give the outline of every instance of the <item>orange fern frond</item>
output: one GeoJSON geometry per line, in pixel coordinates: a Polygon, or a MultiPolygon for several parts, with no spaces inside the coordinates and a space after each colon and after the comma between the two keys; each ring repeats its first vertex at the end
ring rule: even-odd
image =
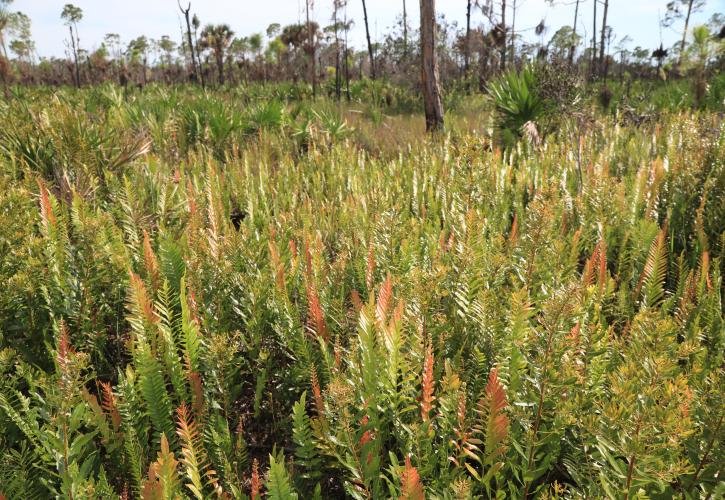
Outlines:
{"type": "Polygon", "coordinates": [[[139,311],[143,316],[146,321],[150,324],[154,324],[160,320],[154,309],[153,305],[143,281],[139,276],[129,269],[131,292],[131,296],[129,300],[131,307],[137,307],[139,311]]]}
{"type": "Polygon", "coordinates": [[[516,242],[518,238],[518,215],[515,211],[508,240],[509,244],[510,245],[514,245],[516,242]]]}
{"type": "Polygon", "coordinates": [[[378,294],[376,305],[376,318],[379,326],[383,327],[386,323],[388,312],[392,296],[392,283],[390,275],[388,274],[378,294]]]}
{"type": "Polygon", "coordinates": [[[122,419],[116,403],[115,395],[113,392],[111,384],[107,382],[99,382],[101,390],[102,402],[101,406],[104,411],[110,418],[115,431],[119,431],[122,419]]]}
{"type": "Polygon", "coordinates": [[[252,464],[251,486],[251,490],[250,494],[251,500],[257,500],[261,499],[261,492],[262,482],[259,473],[259,466],[258,461],[255,457],[252,464]]]}
{"type": "Polygon", "coordinates": [[[52,207],[48,190],[43,180],[39,178],[37,180],[40,192],[40,200],[41,216],[43,223],[46,227],[46,229],[55,224],[56,220],[52,207]]]}
{"type": "Polygon", "coordinates": [[[401,476],[401,495],[398,500],[425,500],[425,495],[423,485],[420,480],[419,474],[416,468],[411,465],[410,457],[406,457],[405,462],[405,467],[401,476]]]}
{"type": "Polygon", "coordinates": [[[491,459],[503,454],[505,452],[504,441],[507,437],[509,425],[509,419],[503,411],[507,404],[507,400],[503,385],[500,382],[497,375],[497,368],[493,368],[490,374],[482,404],[486,418],[486,430],[485,445],[486,455],[491,459]]]}
{"type": "Polygon", "coordinates": [[[433,347],[431,342],[429,342],[427,348],[423,366],[422,383],[421,408],[421,415],[424,422],[429,421],[430,413],[432,410],[434,398],[434,381],[433,374],[434,360],[433,347]]]}
{"type": "Polygon", "coordinates": [[[320,304],[319,297],[316,290],[312,285],[308,284],[307,289],[308,305],[309,309],[308,313],[311,320],[312,326],[315,333],[326,341],[329,341],[329,336],[326,325],[324,312],[320,304]]]}
{"type": "Polygon", "coordinates": [[[192,398],[192,406],[194,413],[198,419],[202,417],[204,410],[204,399],[201,375],[196,371],[188,371],[188,377],[192,398]]]}
{"type": "Polygon", "coordinates": [[[359,294],[356,289],[351,292],[351,301],[353,305],[354,310],[357,314],[363,308],[363,304],[359,294]]]}

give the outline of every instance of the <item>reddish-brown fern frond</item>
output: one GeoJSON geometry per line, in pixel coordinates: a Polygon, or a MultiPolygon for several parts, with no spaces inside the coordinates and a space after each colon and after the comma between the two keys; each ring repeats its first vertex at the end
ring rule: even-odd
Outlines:
{"type": "MultiPolygon", "coordinates": [[[[368,443],[372,440],[372,435],[370,430],[365,430],[359,441],[360,448],[361,447],[368,443]]],[[[366,414],[361,420],[361,426],[364,428],[369,422],[369,418],[366,414]]]]}
{"type": "Polygon", "coordinates": [[[319,301],[319,297],[315,288],[308,283],[307,288],[308,306],[309,308],[308,313],[311,325],[315,333],[326,341],[329,341],[329,335],[327,329],[323,310],[319,301]]]}
{"type": "Polygon", "coordinates": [[[434,381],[433,374],[434,360],[433,347],[431,342],[429,342],[427,348],[423,366],[422,383],[421,408],[422,421],[429,421],[430,416],[429,415],[432,409],[434,399],[434,381]]]}
{"type": "Polygon", "coordinates": [[[102,398],[102,407],[105,413],[110,417],[114,430],[115,431],[119,431],[121,423],[121,416],[116,403],[115,395],[113,392],[111,384],[107,382],[99,382],[102,398]]]}
{"type": "Polygon", "coordinates": [[[258,460],[254,457],[252,465],[251,486],[251,490],[250,494],[251,500],[259,500],[261,497],[260,490],[261,492],[261,479],[259,473],[259,467],[258,460]]]}
{"type": "Polygon", "coordinates": [[[48,190],[43,180],[38,177],[37,181],[40,193],[40,200],[41,216],[43,223],[46,227],[46,229],[55,224],[56,220],[52,207],[48,190]]]}
{"type": "Polygon", "coordinates": [[[197,420],[202,417],[204,410],[204,399],[201,375],[196,371],[189,371],[187,377],[188,375],[189,384],[191,389],[192,401],[192,407],[197,420]]]}
{"type": "Polygon", "coordinates": [[[144,238],[143,244],[144,252],[144,260],[145,268],[150,279],[152,287],[155,291],[159,289],[161,282],[160,268],[155,254],[153,250],[148,232],[144,228],[143,232],[144,238]]]}
{"type": "Polygon", "coordinates": [[[497,375],[497,368],[493,368],[490,374],[482,404],[486,418],[486,428],[485,449],[487,457],[491,459],[503,454],[505,452],[504,441],[508,433],[509,422],[508,418],[503,411],[507,404],[507,400],[503,385],[500,382],[497,375]]]}
{"type": "Polygon", "coordinates": [[[710,263],[710,259],[709,252],[705,250],[702,255],[702,259],[701,265],[700,276],[704,277],[707,289],[709,292],[712,288],[712,284],[709,272],[710,263]]]}
{"type": "Polygon", "coordinates": [[[518,238],[518,215],[515,211],[508,240],[509,244],[510,245],[514,245],[516,242],[518,238]]]}
{"type": "Polygon", "coordinates": [[[131,291],[132,296],[131,296],[130,300],[139,310],[143,315],[144,319],[149,323],[152,324],[156,323],[159,319],[154,309],[143,280],[131,270],[129,268],[131,291]]]}
{"type": "Polygon", "coordinates": [[[363,304],[359,294],[356,289],[351,292],[351,301],[353,305],[354,310],[357,314],[363,308],[363,304]]]}
{"type": "Polygon", "coordinates": [[[589,286],[594,282],[595,272],[595,268],[598,266],[600,258],[599,255],[599,244],[597,244],[594,249],[590,258],[586,260],[586,262],[582,274],[582,284],[585,288],[589,286]]]}
{"type": "Polygon", "coordinates": [[[390,275],[388,274],[378,294],[376,305],[376,318],[379,326],[383,328],[386,323],[389,308],[392,296],[392,283],[390,275]]]}
{"type": "Polygon", "coordinates": [[[311,277],[313,272],[312,261],[312,256],[310,248],[309,239],[310,238],[306,237],[304,243],[305,249],[304,247],[305,253],[305,270],[309,281],[311,277]]]}
{"type": "Polygon", "coordinates": [[[401,476],[401,493],[400,500],[424,500],[425,496],[424,492],[423,485],[420,481],[420,477],[416,468],[411,465],[410,457],[406,457],[405,462],[405,467],[401,476]]]}

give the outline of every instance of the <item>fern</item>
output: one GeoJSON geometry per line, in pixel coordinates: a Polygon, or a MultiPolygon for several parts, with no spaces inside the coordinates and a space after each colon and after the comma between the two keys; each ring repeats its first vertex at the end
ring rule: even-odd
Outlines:
{"type": "Polygon", "coordinates": [[[273,455],[269,455],[270,463],[268,477],[265,485],[267,490],[267,497],[271,500],[295,500],[299,497],[294,491],[285,464],[283,455],[277,458],[273,455]]]}
{"type": "Polygon", "coordinates": [[[186,406],[183,405],[177,409],[177,433],[181,442],[182,462],[186,476],[189,482],[185,484],[195,497],[201,500],[205,498],[204,492],[207,485],[214,491],[217,496],[221,495],[222,491],[217,479],[215,471],[210,468],[204,447],[202,438],[195,423],[186,406]]]}
{"type": "Polygon", "coordinates": [[[667,270],[667,255],[665,227],[657,235],[655,239],[650,246],[648,256],[641,276],[634,291],[636,297],[642,292],[642,306],[645,308],[651,308],[657,305],[663,298],[665,291],[664,287],[667,270]]]}
{"type": "Polygon", "coordinates": [[[137,351],[137,367],[139,374],[139,388],[152,423],[158,435],[174,436],[174,426],[172,418],[173,409],[160,364],[147,347],[143,347],[137,351]]]}
{"type": "Polygon", "coordinates": [[[306,404],[306,392],[303,392],[298,402],[293,405],[293,425],[292,432],[293,440],[296,446],[295,456],[300,464],[305,469],[301,476],[307,479],[316,480],[321,476],[319,471],[320,461],[317,455],[316,448],[313,438],[313,434],[309,416],[307,415],[306,404]]]}

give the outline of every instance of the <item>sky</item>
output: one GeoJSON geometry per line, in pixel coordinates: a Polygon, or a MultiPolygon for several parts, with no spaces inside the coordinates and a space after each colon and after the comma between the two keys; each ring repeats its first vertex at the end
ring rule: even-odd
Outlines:
{"type": "MultiPolygon", "coordinates": [[[[176,0],[72,0],[74,4],[82,8],[84,16],[79,26],[81,47],[92,50],[99,47],[106,33],[117,33],[125,43],[141,34],[158,40],[162,35],[169,35],[178,42],[181,37],[180,24],[182,20],[176,0]]],[[[202,23],[227,23],[239,35],[244,36],[257,32],[264,32],[270,23],[291,24],[304,18],[304,0],[192,0],[192,12],[198,15],[202,23]]],[[[632,39],[630,49],[639,46],[650,49],[660,45],[660,34],[666,47],[673,45],[681,36],[681,22],[671,28],[659,28],[658,18],[664,15],[668,0],[610,0],[608,25],[612,27],[617,38],[611,45],[616,46],[618,40],[626,34],[632,39]]],[[[70,0],[15,0],[10,7],[28,15],[32,21],[32,30],[38,55],[42,57],[65,56],[67,29],[59,18],[63,5],[70,0]]],[[[543,18],[548,28],[544,36],[547,40],[559,27],[572,24],[575,0],[555,0],[553,7],[545,0],[517,0],[516,30],[526,39],[535,40],[533,29],[543,18]]],[[[402,11],[403,0],[367,0],[367,8],[373,40],[382,40],[402,11]]],[[[355,23],[350,35],[352,44],[363,50],[365,41],[362,8],[362,0],[348,0],[347,15],[355,23]]],[[[457,21],[460,28],[465,26],[466,0],[436,0],[438,14],[444,14],[449,21],[457,21]]],[[[591,37],[592,6],[594,0],[581,0],[578,32],[591,37]]],[[[706,22],[715,12],[725,12],[725,0],[707,0],[705,10],[692,17],[691,26],[706,22]]],[[[332,0],[314,0],[313,19],[323,26],[330,23],[332,0]]],[[[410,26],[417,26],[419,6],[418,0],[406,0],[410,26]]],[[[480,11],[472,17],[472,25],[476,26],[484,21],[480,11]]],[[[507,0],[510,6],[514,0],[507,0]]]]}

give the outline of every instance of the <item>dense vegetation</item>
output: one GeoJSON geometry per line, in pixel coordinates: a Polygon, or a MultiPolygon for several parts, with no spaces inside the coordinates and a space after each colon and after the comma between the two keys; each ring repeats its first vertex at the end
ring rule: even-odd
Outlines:
{"type": "MultiPolygon", "coordinates": [[[[542,77],[511,75],[495,83],[496,106],[481,98],[448,96],[447,133],[424,138],[420,116],[389,115],[385,104],[343,106],[300,99],[300,86],[241,87],[212,93],[189,87],[125,90],[110,86],[73,90],[14,89],[15,99],[0,104],[0,284],[0,497],[7,498],[375,498],[720,498],[723,494],[723,356],[722,261],[725,238],[725,135],[719,114],[675,105],[670,110],[612,109],[579,99],[575,112],[546,112],[554,97],[543,96],[542,77]],[[512,108],[524,84],[539,122],[557,124],[529,129],[512,108]]],[[[365,87],[362,81],[354,92],[392,95],[388,107],[408,94],[395,88],[365,87]]]]}

